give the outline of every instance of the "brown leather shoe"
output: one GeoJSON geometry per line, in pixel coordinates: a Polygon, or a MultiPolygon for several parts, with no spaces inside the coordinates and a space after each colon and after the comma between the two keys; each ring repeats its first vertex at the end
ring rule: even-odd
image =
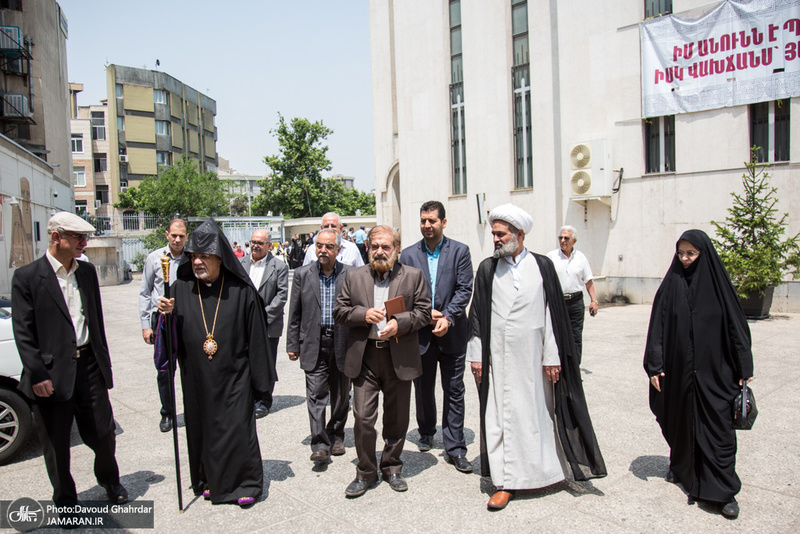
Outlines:
{"type": "Polygon", "coordinates": [[[505,491],[501,490],[494,493],[494,494],[490,499],[486,507],[491,510],[501,510],[505,508],[508,504],[508,502],[514,498],[514,493],[510,491],[505,491]]]}

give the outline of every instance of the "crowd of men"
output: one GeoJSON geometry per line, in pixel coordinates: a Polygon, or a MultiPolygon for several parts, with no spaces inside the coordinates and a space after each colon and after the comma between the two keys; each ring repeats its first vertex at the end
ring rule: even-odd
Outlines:
{"type": "MultiPolygon", "coordinates": [[[[579,480],[605,476],[605,467],[591,424],[579,374],[584,285],[591,298],[590,315],[598,311],[587,258],[574,248],[577,230],[564,226],[559,235],[560,248],[544,256],[529,251],[523,243],[533,224],[530,215],[511,203],[496,208],[489,214],[494,254],[481,262],[475,277],[469,247],[443,235],[448,223],[443,203],[429,200],[420,207],[420,241],[401,250],[399,232],[385,225],[346,231],[337,213],[327,213],[302,257],[299,235],[286,259],[272,253],[272,235],[262,228],[253,232],[245,254],[231,244],[211,218],[192,231],[183,219],[173,219],[166,228],[167,246],[150,253],[143,266],[139,305],[143,341],[163,352],[164,338],[172,331],[182,390],[192,490],[209,501],[250,506],[262,496],[263,474],[255,421],[269,414],[277,375],[276,361],[287,301],[286,353],[305,373],[312,463],[326,463],[346,453],[344,436],[351,400],[357,461],[355,478],[345,489],[346,498],[357,498],[384,480],[396,492],[408,490],[401,457],[408,431],[413,386],[420,452],[432,450],[439,420],[445,461],[464,474],[473,472],[464,435],[465,397],[464,374],[468,365],[480,393],[480,468],[497,489],[487,504],[490,509],[503,509],[517,490],[544,487],[568,478],[579,480]],[[376,425],[381,395],[383,451],[378,461],[376,425]],[[443,393],[441,411],[436,406],[437,373],[443,393]],[[289,267],[293,269],[292,291],[289,297],[289,267]],[[170,265],[166,281],[161,261],[170,265]]],[[[13,282],[14,330],[24,368],[21,388],[34,403],[55,501],[74,502],[77,494],[69,470],[69,434],[73,413],[85,443],[96,452],[95,474],[114,503],[127,501],[115,459],[114,421],[107,391],[113,386],[96,272],[92,264],[78,260],[94,227],[66,211],[48,221],[50,246],[44,258],[16,271],[13,282]]],[[[176,409],[170,387],[176,368],[155,357],[162,433],[174,429],[176,409]]]]}

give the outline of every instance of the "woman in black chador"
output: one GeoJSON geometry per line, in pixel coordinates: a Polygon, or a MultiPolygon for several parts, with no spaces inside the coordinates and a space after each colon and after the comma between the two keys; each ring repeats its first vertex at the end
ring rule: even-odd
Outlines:
{"type": "Polygon", "coordinates": [[[733,426],[732,404],[742,381],[752,379],[753,367],[749,327],[727,273],[707,234],[699,230],[689,230],[682,235],[676,246],[676,255],[654,299],[643,366],[650,378],[650,406],[670,447],[670,468],[666,481],[681,483],[689,494],[691,502],[698,499],[720,503],[722,515],[735,519],[740,511],[735,497],[742,485],[735,471],[736,435],[733,426]]]}

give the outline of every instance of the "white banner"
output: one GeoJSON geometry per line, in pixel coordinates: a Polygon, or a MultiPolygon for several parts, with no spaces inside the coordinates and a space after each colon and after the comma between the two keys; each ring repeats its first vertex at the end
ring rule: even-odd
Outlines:
{"type": "Polygon", "coordinates": [[[750,2],[727,0],[697,20],[682,20],[673,15],[642,22],[640,27],[642,92],[642,113],[645,118],[727,107],[800,96],[800,0],[754,0],[750,2]]]}

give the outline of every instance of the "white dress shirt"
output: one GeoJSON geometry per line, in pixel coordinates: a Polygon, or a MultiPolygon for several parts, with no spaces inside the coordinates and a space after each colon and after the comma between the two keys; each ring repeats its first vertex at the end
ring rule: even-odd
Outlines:
{"type": "Polygon", "coordinates": [[[586,283],[594,278],[586,256],[574,247],[568,259],[560,248],[549,252],[547,255],[553,262],[564,294],[582,292],[586,283]]]}
{"type": "Polygon", "coordinates": [[[89,341],[88,329],[83,311],[83,304],[76,278],[75,273],[79,267],[78,260],[73,260],[71,269],[68,271],[48,250],[45,255],[54,271],[71,318],[75,332],[77,347],[85,346],[89,341]]]}
{"type": "Polygon", "coordinates": [[[256,289],[260,287],[266,265],[266,255],[259,260],[253,260],[252,255],[250,258],[250,264],[249,275],[252,282],[256,289]]]}

